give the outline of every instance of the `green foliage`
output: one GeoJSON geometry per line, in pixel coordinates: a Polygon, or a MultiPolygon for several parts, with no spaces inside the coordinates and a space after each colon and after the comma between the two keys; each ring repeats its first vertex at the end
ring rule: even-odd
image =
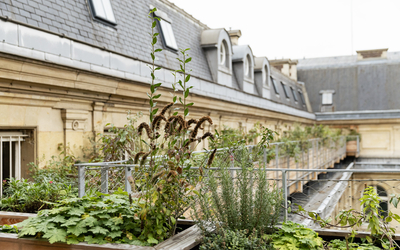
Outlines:
{"type": "MultiPolygon", "coordinates": [[[[327,226],[352,228],[351,234],[345,239],[349,239],[351,244],[357,234],[357,228],[361,227],[366,222],[371,233],[371,236],[366,236],[366,240],[373,245],[380,245],[384,249],[395,249],[400,247],[393,239],[393,235],[395,234],[395,228],[390,227],[389,223],[394,220],[400,222],[400,216],[389,210],[387,214],[380,208],[380,198],[373,187],[369,186],[364,191],[363,195],[360,199],[361,203],[361,213],[353,209],[342,211],[336,216],[337,225],[330,224],[331,218],[325,219],[320,218],[319,215],[314,212],[307,212],[299,205],[299,211],[293,212],[303,216],[307,215],[309,218],[318,223],[323,227],[327,226]]],[[[393,197],[390,202],[397,205],[398,202],[393,197]]]]}
{"type": "Polygon", "coordinates": [[[199,198],[199,202],[194,209],[196,218],[201,228],[205,231],[211,225],[217,225],[223,228],[233,230],[246,230],[250,232],[254,229],[260,232],[272,232],[274,226],[278,221],[281,209],[282,195],[281,190],[276,187],[274,183],[268,181],[267,172],[262,166],[254,166],[253,163],[259,160],[262,156],[263,149],[268,146],[268,141],[272,139],[273,132],[263,127],[261,142],[256,146],[248,149],[243,141],[237,142],[234,148],[225,151],[221,151],[217,154],[218,158],[212,165],[218,169],[215,171],[208,170],[208,177],[203,186],[198,192],[199,198]],[[229,168],[233,165],[241,169],[234,174],[229,168]],[[233,173],[236,178],[231,178],[233,173]]]}
{"type": "Polygon", "coordinates": [[[346,137],[346,141],[355,141],[357,140],[357,136],[359,137],[359,141],[361,141],[361,134],[355,130],[354,129],[350,129],[350,130],[346,137]]]}
{"type": "Polygon", "coordinates": [[[2,226],[0,226],[0,233],[11,233],[15,234],[18,233],[19,230],[17,226],[13,225],[15,226],[11,226],[6,224],[2,226]]]}
{"type": "Polygon", "coordinates": [[[261,137],[261,131],[262,127],[260,123],[256,123],[252,129],[247,132],[249,133],[247,133],[240,128],[238,129],[231,128],[225,125],[224,124],[223,129],[220,131],[216,133],[216,137],[210,144],[210,148],[219,148],[232,147],[239,142],[241,143],[252,144],[256,144],[256,140],[260,135],[261,137]]]}
{"type": "Polygon", "coordinates": [[[70,197],[74,197],[77,192],[76,188],[73,188],[71,185],[54,182],[42,176],[41,182],[30,182],[26,179],[18,180],[12,178],[7,182],[3,181],[5,189],[0,204],[0,209],[4,211],[35,213],[40,210],[52,208],[54,205],[53,203],[59,200],[70,197]]]}
{"type": "Polygon", "coordinates": [[[249,232],[245,230],[233,230],[225,229],[220,231],[216,234],[208,234],[205,238],[204,236],[203,242],[200,247],[200,250],[220,250],[224,249],[245,250],[268,250],[273,248],[268,239],[266,235],[260,236],[255,229],[249,236],[249,232]]]}
{"type": "Polygon", "coordinates": [[[141,227],[142,221],[138,218],[137,214],[140,208],[136,199],[131,205],[127,193],[120,190],[113,195],[103,194],[99,194],[95,197],[72,198],[63,200],[56,204],[54,209],[48,210],[43,210],[39,212],[37,217],[30,218],[17,225],[24,227],[19,232],[19,237],[24,237],[33,236],[37,238],[41,238],[48,239],[50,243],[61,242],[71,244],[75,244],[86,241],[91,244],[120,243],[125,243],[139,245],[150,245],[152,238],[144,238],[141,234],[141,227]]]}
{"type": "Polygon", "coordinates": [[[380,248],[375,246],[372,244],[367,242],[361,243],[351,243],[341,240],[337,239],[329,242],[328,247],[328,249],[337,250],[380,250],[380,248]]]}
{"type": "Polygon", "coordinates": [[[311,229],[307,228],[303,225],[291,222],[286,222],[288,223],[283,223],[282,228],[276,233],[271,236],[272,242],[275,249],[286,250],[298,249],[301,250],[312,250],[323,249],[323,240],[319,237],[317,233],[311,229]]]}

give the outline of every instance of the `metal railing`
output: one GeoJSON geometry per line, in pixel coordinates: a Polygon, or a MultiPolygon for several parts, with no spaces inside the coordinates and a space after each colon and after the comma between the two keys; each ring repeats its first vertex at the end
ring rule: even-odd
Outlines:
{"type": "MultiPolygon", "coordinates": [[[[270,148],[264,148],[263,157],[262,161],[268,168],[285,169],[321,169],[333,167],[334,162],[338,162],[346,156],[346,140],[344,136],[337,138],[312,139],[302,142],[298,141],[280,142],[269,143],[270,148]],[[297,149],[296,154],[292,156],[286,152],[286,146],[297,149]],[[267,159],[272,155],[272,160],[267,159]]],[[[127,160],[123,161],[75,164],[78,168],[78,177],[79,197],[84,196],[87,189],[92,189],[104,193],[108,193],[115,190],[119,186],[129,193],[131,189],[128,179],[134,173],[132,169],[139,166],[138,164],[125,164],[127,160]]],[[[299,174],[295,174],[297,179],[302,178],[306,181],[312,173],[310,172],[301,177],[299,174]]],[[[206,150],[192,152],[192,155],[200,154],[210,152],[206,150]]],[[[220,148],[216,150],[221,151],[228,150],[228,148],[220,148]]],[[[275,178],[281,178],[277,171],[275,178]]],[[[255,145],[246,146],[251,150],[255,145]]],[[[299,182],[299,180],[293,183],[289,183],[290,186],[299,182]]],[[[235,166],[232,163],[232,170],[235,166]]]]}

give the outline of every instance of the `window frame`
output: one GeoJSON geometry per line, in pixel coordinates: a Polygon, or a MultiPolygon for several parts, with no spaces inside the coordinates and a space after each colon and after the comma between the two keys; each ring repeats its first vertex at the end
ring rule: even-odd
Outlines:
{"type": "Polygon", "coordinates": [[[299,90],[298,89],[299,96],[300,94],[300,98],[301,100],[303,105],[305,105],[305,101],[303,93],[299,90]]]}
{"type": "MultiPolygon", "coordinates": [[[[111,20],[106,17],[104,17],[100,16],[96,10],[96,8],[94,2],[92,2],[96,0],[89,0],[88,2],[91,10],[93,19],[102,23],[110,26],[113,27],[117,26],[117,23],[113,8],[111,2],[111,0],[101,0],[101,3],[103,6],[104,7],[103,1],[108,1],[110,5],[111,9],[112,17],[113,15],[114,20],[111,20]]],[[[105,14],[106,16],[106,11],[105,14]]]]}
{"type": "Polygon", "coordinates": [[[328,106],[333,105],[333,93],[328,92],[324,92],[323,94],[322,92],[322,97],[321,104],[325,106],[328,106]],[[327,100],[330,102],[326,102],[327,100]],[[325,97],[327,98],[324,98],[325,97]],[[325,100],[325,103],[324,101],[325,100]]]}
{"type": "Polygon", "coordinates": [[[271,76],[270,78],[271,78],[272,83],[275,93],[275,94],[279,95],[279,91],[277,86],[276,83],[275,79],[271,76]]]}
{"type": "Polygon", "coordinates": [[[284,91],[285,97],[289,99],[290,99],[290,98],[287,88],[286,84],[281,81],[282,82],[280,82],[282,87],[284,91]]]}
{"type": "Polygon", "coordinates": [[[171,21],[165,19],[159,16],[156,16],[160,19],[156,21],[160,30],[161,35],[164,48],[165,48],[174,52],[178,52],[179,50],[179,48],[176,40],[175,35],[172,28],[172,24],[171,21]],[[167,32],[167,31],[163,29],[162,21],[163,22],[164,22],[170,26],[171,31],[173,40],[174,40],[176,47],[176,48],[173,47],[167,44],[166,36],[166,32],[165,34],[164,31],[167,32]]]}

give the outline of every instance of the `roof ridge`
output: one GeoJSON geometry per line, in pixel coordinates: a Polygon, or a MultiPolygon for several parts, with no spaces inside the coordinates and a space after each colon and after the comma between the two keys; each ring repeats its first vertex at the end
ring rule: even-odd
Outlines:
{"type": "Polygon", "coordinates": [[[167,0],[157,0],[165,4],[175,10],[179,12],[189,19],[198,24],[205,29],[209,29],[211,28],[199,20],[195,18],[190,14],[183,9],[179,7],[173,3],[167,0]]]}

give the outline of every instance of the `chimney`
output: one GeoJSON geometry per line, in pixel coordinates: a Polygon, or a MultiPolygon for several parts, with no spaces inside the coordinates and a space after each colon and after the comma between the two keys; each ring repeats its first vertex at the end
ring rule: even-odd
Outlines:
{"type": "Polygon", "coordinates": [[[238,45],[238,41],[241,36],[242,35],[240,30],[230,30],[228,31],[231,41],[232,45],[238,45]]]}
{"type": "Polygon", "coordinates": [[[357,60],[374,59],[387,59],[387,53],[388,49],[386,48],[384,49],[365,50],[356,51],[357,53],[357,60]]]}

